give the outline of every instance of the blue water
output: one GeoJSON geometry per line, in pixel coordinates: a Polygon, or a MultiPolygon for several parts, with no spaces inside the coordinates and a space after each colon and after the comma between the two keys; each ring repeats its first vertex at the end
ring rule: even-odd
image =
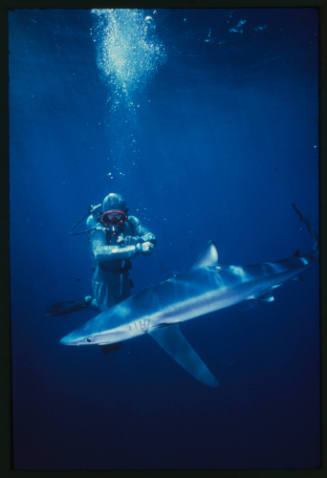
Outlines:
{"type": "Polygon", "coordinates": [[[86,10],[13,10],[9,14],[10,80],[10,202],[11,304],[14,465],[18,469],[205,468],[302,468],[319,466],[319,289],[317,265],[303,274],[303,281],[292,281],[276,291],[274,303],[245,304],[183,324],[183,332],[222,384],[217,390],[203,386],[176,364],[147,336],[126,342],[120,351],[106,356],[97,348],[65,347],[58,340],[95,314],[91,310],[56,319],[45,318],[44,310],[58,300],[78,299],[89,293],[92,263],[86,236],[69,236],[72,225],[110,191],[123,193],[131,210],[159,239],[153,255],[134,259],[132,273],[136,292],[190,266],[210,238],[215,241],[223,264],[257,263],[286,257],[297,250],[310,251],[312,241],[289,205],[294,202],[318,229],[318,15],[315,9],[180,10],[139,11],[135,17],[117,12],[108,17],[86,10]]]}

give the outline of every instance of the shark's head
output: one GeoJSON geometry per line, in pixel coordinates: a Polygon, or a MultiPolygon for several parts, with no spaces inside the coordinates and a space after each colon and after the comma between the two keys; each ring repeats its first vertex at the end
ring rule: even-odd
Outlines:
{"type": "Polygon", "coordinates": [[[61,339],[60,342],[65,345],[77,346],[82,345],[104,345],[117,343],[134,337],[145,331],[140,328],[142,327],[136,327],[134,317],[130,317],[130,308],[122,303],[109,310],[101,313],[87,322],[81,327],[73,331],[61,339]]]}
{"type": "Polygon", "coordinates": [[[130,338],[130,333],[127,326],[119,328],[121,330],[115,329],[108,329],[102,332],[96,331],[85,331],[83,327],[72,332],[60,339],[60,343],[67,345],[73,346],[86,345],[99,345],[112,344],[126,340],[130,338]]]}

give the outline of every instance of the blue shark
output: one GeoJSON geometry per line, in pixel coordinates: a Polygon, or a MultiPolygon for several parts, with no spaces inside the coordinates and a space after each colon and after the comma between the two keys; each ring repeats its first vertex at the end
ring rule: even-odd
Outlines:
{"type": "Polygon", "coordinates": [[[318,257],[317,244],[309,254],[301,255],[298,251],[293,255],[279,261],[248,265],[226,265],[219,263],[217,248],[211,240],[196,262],[188,271],[178,274],[153,286],[147,288],[92,318],[79,328],[73,331],[61,339],[61,344],[73,346],[82,346],[98,345],[102,347],[119,343],[145,334],[149,335],[179,364],[196,379],[206,385],[213,387],[219,386],[219,382],[187,340],[180,329],[181,323],[230,307],[245,301],[259,299],[269,302],[273,302],[275,290],[286,281],[296,278],[316,261],[318,257]]]}

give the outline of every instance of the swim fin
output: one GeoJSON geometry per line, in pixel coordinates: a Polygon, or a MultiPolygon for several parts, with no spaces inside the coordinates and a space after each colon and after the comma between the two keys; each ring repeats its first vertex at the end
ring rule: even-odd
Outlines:
{"type": "Polygon", "coordinates": [[[46,316],[49,317],[54,317],[66,315],[80,310],[87,309],[91,303],[87,303],[84,299],[79,301],[64,301],[58,302],[54,304],[47,308],[46,312],[46,316]]]}

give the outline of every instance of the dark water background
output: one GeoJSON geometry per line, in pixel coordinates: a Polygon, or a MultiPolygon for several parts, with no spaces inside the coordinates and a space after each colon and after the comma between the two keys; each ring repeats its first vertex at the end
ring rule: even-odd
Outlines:
{"type": "Polygon", "coordinates": [[[90,292],[91,261],[86,236],[72,237],[67,234],[74,222],[86,213],[90,203],[99,202],[110,190],[124,193],[130,209],[156,234],[159,242],[152,256],[135,258],[132,273],[136,291],[189,267],[210,238],[215,241],[224,264],[257,263],[289,256],[298,248],[308,251],[312,243],[289,204],[294,201],[318,229],[318,17],[314,9],[243,10],[158,10],[155,19],[158,37],[166,49],[166,61],[137,97],[139,108],[133,113],[122,105],[112,112],[113,91],[103,81],[96,65],[96,50],[89,31],[95,21],[88,10],[19,10],[10,12],[10,154],[11,228],[13,432],[15,466],[20,469],[121,468],[305,468],[319,465],[319,327],[318,266],[306,271],[301,282],[292,281],[276,291],[276,301],[270,304],[242,305],[189,322],[181,327],[189,340],[222,383],[219,389],[206,388],[186,373],[146,336],[128,342],[116,353],[106,357],[96,348],[63,347],[58,340],[94,314],[88,311],[57,319],[44,318],[44,309],[54,301],[79,298],[90,292]],[[227,31],[242,19],[248,19],[241,32],[227,31]]]}

